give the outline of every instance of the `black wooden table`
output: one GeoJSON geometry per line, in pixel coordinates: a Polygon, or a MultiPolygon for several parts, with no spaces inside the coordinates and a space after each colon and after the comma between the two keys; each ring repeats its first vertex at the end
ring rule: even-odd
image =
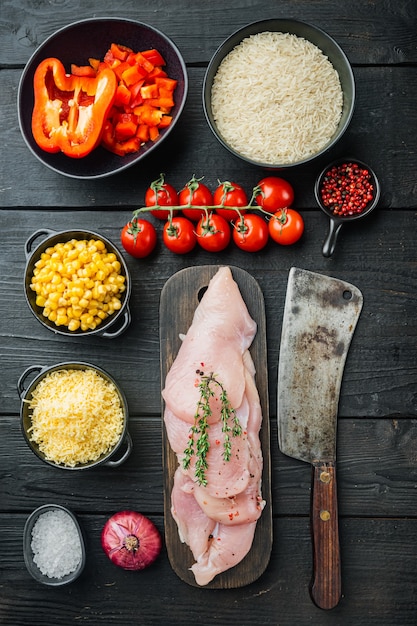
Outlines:
{"type": "Polygon", "coordinates": [[[235,624],[410,626],[417,623],[417,245],[417,4],[411,0],[280,1],[257,0],[201,3],[191,1],[37,2],[11,0],[1,4],[0,91],[0,178],[1,228],[0,287],[1,386],[0,443],[0,624],[12,625],[101,624],[235,624]],[[250,190],[266,172],[237,161],[216,142],[204,119],[201,95],[204,72],[211,55],[229,34],[250,22],[267,17],[292,17],[313,23],[330,33],[343,48],[352,64],[357,86],[357,104],[351,125],[342,142],[320,162],[287,172],[307,227],[301,244],[287,248],[271,245],[254,256],[232,248],[214,255],[198,250],[186,256],[175,256],[160,245],[148,260],[126,259],[132,275],[132,324],[125,334],[116,340],[64,338],[45,330],[32,316],[23,298],[24,242],[40,226],[58,230],[81,228],[96,230],[118,243],[121,229],[135,208],[142,205],[146,188],[162,171],[178,189],[195,173],[214,189],[218,179],[236,180],[250,190]],[[249,587],[212,591],[185,585],[171,569],[165,549],[153,567],[141,573],[126,572],[109,563],[100,546],[100,533],[105,520],[116,511],[130,508],[143,512],[164,531],[159,358],[159,297],[166,280],[181,268],[202,264],[233,264],[249,271],[261,286],[266,304],[271,437],[274,540],[270,562],[265,573],[249,587]],[[83,182],[56,175],[36,161],[23,142],[18,126],[16,100],[19,77],[31,53],[55,30],[73,21],[93,16],[129,17],[154,25],[173,39],[183,53],[189,73],[189,96],[182,118],[163,149],[155,152],[143,165],[106,180],[83,182]],[[310,467],[281,455],[277,445],[276,384],[283,306],[289,268],[293,265],[343,278],[357,285],[364,294],[364,307],[346,364],[339,407],[338,464],[343,596],[338,607],[328,613],[314,607],[308,592],[312,561],[309,527],[310,467]],[[127,395],[134,448],[130,459],[118,469],[101,468],[79,473],[55,470],[41,463],[25,445],[19,426],[20,401],[16,389],[17,379],[30,364],[50,365],[73,358],[101,366],[117,380],[127,395]],[[87,537],[88,557],[84,575],[71,586],[53,589],[39,585],[27,574],[22,553],[22,529],[31,510],[51,501],[68,507],[76,513],[87,537]],[[379,208],[359,225],[343,229],[334,256],[328,260],[320,253],[328,223],[314,201],[313,179],[329,159],[346,153],[373,165],[383,186],[379,208]]]}

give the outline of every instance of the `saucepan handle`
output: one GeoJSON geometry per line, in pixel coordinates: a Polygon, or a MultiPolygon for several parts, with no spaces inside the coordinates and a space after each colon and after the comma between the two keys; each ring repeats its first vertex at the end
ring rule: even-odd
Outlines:
{"type": "Polygon", "coordinates": [[[25,254],[27,259],[30,255],[32,251],[32,246],[35,240],[39,237],[44,235],[49,236],[53,235],[57,232],[49,229],[44,228],[40,229],[39,229],[32,234],[28,239],[25,244],[25,254]]]}
{"type": "Polygon", "coordinates": [[[329,230],[324,243],[323,246],[322,252],[325,257],[329,257],[333,254],[339,232],[342,226],[342,223],[331,218],[330,219],[329,226],[329,230]]]}
{"type": "Polygon", "coordinates": [[[129,326],[131,322],[131,315],[129,307],[127,305],[123,314],[121,325],[116,330],[112,332],[111,330],[105,331],[101,334],[101,338],[111,339],[115,338],[121,335],[129,326]]]}
{"type": "Polygon", "coordinates": [[[315,604],[322,609],[333,609],[338,603],[341,596],[341,572],[338,518],[337,489],[336,480],[336,469],[334,463],[328,462],[320,462],[313,465],[311,524],[313,548],[313,576],[311,588],[311,595],[315,604]]]}
{"type": "Polygon", "coordinates": [[[30,374],[35,372],[40,374],[48,367],[40,365],[32,365],[27,368],[21,375],[18,380],[17,384],[17,388],[20,398],[22,399],[26,393],[27,389],[25,383],[30,374]]]}
{"type": "Polygon", "coordinates": [[[127,460],[128,456],[129,457],[133,447],[132,439],[130,434],[127,430],[124,439],[124,444],[126,444],[126,450],[122,456],[118,459],[114,461],[110,460],[103,464],[108,467],[114,468],[118,467],[127,460]]]}

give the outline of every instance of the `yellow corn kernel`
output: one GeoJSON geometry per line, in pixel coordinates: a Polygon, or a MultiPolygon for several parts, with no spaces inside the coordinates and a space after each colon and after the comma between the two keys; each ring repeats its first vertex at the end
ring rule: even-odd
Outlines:
{"type": "Polygon", "coordinates": [[[80,318],[83,312],[83,309],[79,306],[73,306],[72,309],[72,313],[74,318],[80,318]]]}
{"type": "Polygon", "coordinates": [[[68,241],[68,245],[66,257],[68,260],[72,261],[78,258],[79,252],[76,247],[75,249],[72,244],[69,242],[68,241]]]}
{"type": "Polygon", "coordinates": [[[70,291],[69,291],[71,299],[73,297],[74,297],[78,300],[83,296],[84,292],[84,290],[82,286],[78,286],[78,284],[74,284],[74,286],[70,287],[70,291]]]}
{"type": "Polygon", "coordinates": [[[68,325],[69,320],[68,319],[67,315],[57,315],[57,319],[56,319],[55,323],[57,326],[64,325],[68,325]]]}
{"type": "Polygon", "coordinates": [[[48,319],[53,322],[55,322],[57,318],[57,314],[55,310],[51,310],[48,316],[48,319]]]}
{"type": "Polygon", "coordinates": [[[79,329],[80,327],[80,321],[76,319],[71,319],[68,324],[68,329],[71,331],[75,331],[79,329]]]}
{"type": "Polygon", "coordinates": [[[46,300],[43,296],[39,295],[38,294],[35,301],[37,306],[42,307],[44,307],[46,302],[46,300]]]}
{"type": "Polygon", "coordinates": [[[93,322],[94,319],[93,316],[88,313],[85,313],[81,315],[80,319],[82,323],[89,325],[93,322]]]}
{"type": "Polygon", "coordinates": [[[58,307],[58,306],[57,302],[49,300],[51,299],[49,297],[46,301],[45,306],[46,306],[52,311],[56,311],[58,307]]]}

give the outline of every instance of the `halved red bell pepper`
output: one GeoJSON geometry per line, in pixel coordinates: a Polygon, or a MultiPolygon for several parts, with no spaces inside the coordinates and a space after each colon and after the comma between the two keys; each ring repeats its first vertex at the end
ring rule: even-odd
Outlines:
{"type": "Polygon", "coordinates": [[[108,68],[101,70],[95,77],[67,75],[63,65],[57,58],[47,58],[38,65],[34,77],[34,93],[35,99],[32,117],[32,130],[35,141],[43,150],[52,153],[61,151],[69,157],[80,158],[90,153],[100,143],[103,126],[114,100],[117,87],[117,79],[113,71],[108,68]]]}

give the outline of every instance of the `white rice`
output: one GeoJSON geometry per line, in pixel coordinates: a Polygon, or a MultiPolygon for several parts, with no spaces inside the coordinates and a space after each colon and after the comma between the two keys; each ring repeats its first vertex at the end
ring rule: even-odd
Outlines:
{"type": "Polygon", "coordinates": [[[343,94],[338,74],[329,60],[318,47],[303,38],[288,33],[274,32],[262,32],[245,38],[222,61],[214,78],[211,95],[214,120],[222,137],[234,150],[255,161],[268,164],[290,164],[304,159],[318,152],[330,141],[338,126],[343,109],[343,94]]]}

